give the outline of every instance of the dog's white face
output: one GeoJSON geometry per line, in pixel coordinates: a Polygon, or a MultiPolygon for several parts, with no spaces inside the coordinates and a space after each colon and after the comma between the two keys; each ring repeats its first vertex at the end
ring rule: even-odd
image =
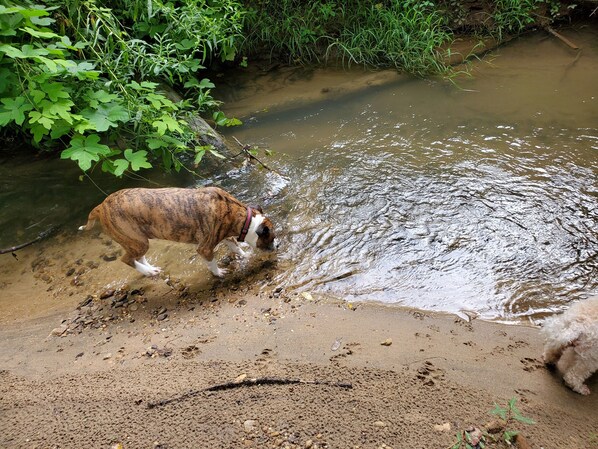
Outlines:
{"type": "Polygon", "coordinates": [[[269,219],[268,219],[261,214],[256,214],[251,220],[248,232],[245,240],[253,249],[257,248],[270,251],[274,249],[274,240],[275,236],[272,225],[269,219]]]}

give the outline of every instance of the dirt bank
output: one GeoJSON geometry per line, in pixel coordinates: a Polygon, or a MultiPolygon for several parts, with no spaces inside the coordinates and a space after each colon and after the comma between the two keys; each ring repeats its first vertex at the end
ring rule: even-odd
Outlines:
{"type": "Polygon", "coordinates": [[[223,281],[213,280],[199,262],[188,273],[175,261],[192,257],[193,248],[163,243],[151,246],[150,260],[157,258],[173,275],[147,280],[115,259],[119,248],[101,235],[65,236],[19,252],[17,261],[7,254],[1,259],[0,340],[0,446],[10,448],[106,448],[121,442],[123,448],[239,448],[243,447],[416,448],[449,448],[456,440],[456,432],[472,425],[481,426],[494,419],[488,412],[497,403],[504,406],[510,398],[516,398],[523,414],[536,420],[534,426],[516,423],[509,427],[521,430],[532,448],[597,448],[598,387],[595,375],[589,385],[596,393],[585,398],[570,391],[539,360],[542,345],[537,328],[476,321],[469,323],[453,316],[367,304],[348,304],[278,290],[271,280],[277,262],[256,258],[246,264],[231,261],[231,268],[239,270],[223,281]],[[276,378],[288,383],[244,386],[216,391],[201,391],[219,384],[254,378],[276,378]],[[298,380],[321,383],[289,383],[298,380]],[[173,399],[162,405],[149,405],[173,399]]]}

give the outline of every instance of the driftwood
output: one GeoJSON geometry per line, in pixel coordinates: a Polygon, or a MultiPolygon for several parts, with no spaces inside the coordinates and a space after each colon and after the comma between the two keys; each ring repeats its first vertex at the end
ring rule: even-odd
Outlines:
{"type": "Polygon", "coordinates": [[[549,26],[545,27],[546,31],[560,40],[574,50],[579,50],[579,47],[571,41],[559,33],[549,26]]]}
{"type": "Polygon", "coordinates": [[[47,237],[55,231],[57,227],[52,227],[40,233],[37,238],[34,239],[25,243],[10,247],[11,248],[0,249],[0,254],[12,253],[13,258],[18,259],[15,253],[17,251],[38,242],[38,241],[42,240],[47,237]]]}
{"type": "Polygon", "coordinates": [[[146,405],[148,409],[167,405],[174,402],[179,402],[198,395],[205,392],[219,391],[228,390],[236,388],[247,387],[261,385],[294,385],[298,384],[313,385],[319,385],[332,386],[347,389],[353,389],[352,383],[321,381],[316,380],[312,381],[297,379],[273,378],[266,377],[264,378],[259,378],[245,379],[239,382],[231,382],[217,385],[199,390],[193,390],[175,397],[155,402],[151,402],[146,405]]]}

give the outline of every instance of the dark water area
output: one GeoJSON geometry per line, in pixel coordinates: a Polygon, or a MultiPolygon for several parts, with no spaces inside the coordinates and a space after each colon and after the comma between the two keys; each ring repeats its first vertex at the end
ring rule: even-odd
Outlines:
{"type": "MultiPolygon", "coordinates": [[[[526,317],[539,317],[598,290],[598,29],[583,27],[569,30],[568,36],[583,48],[579,54],[541,33],[529,35],[499,49],[472,67],[473,77],[461,77],[453,81],[406,78],[326,101],[291,104],[277,111],[248,110],[242,127],[227,132],[244,142],[275,150],[266,162],[277,172],[246,168],[196,181],[187,175],[147,174],[152,182],[96,176],[79,182],[77,169],[70,161],[48,160],[24,163],[17,160],[0,161],[0,246],[5,247],[34,237],[54,224],[74,229],[105,194],[123,187],[138,186],[219,184],[246,202],[261,202],[278,227],[280,244],[273,281],[288,291],[318,293],[355,301],[374,301],[448,312],[474,311],[486,318],[516,321],[526,317]]],[[[261,95],[273,103],[285,98],[285,85],[273,81],[261,95]]],[[[238,83],[231,97],[247,86],[238,83]]],[[[182,266],[197,263],[181,257],[182,266]]]]}

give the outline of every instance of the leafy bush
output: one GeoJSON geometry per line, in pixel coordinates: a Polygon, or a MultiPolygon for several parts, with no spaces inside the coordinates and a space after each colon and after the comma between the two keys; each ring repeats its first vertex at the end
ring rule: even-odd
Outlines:
{"type": "MultiPolygon", "coordinates": [[[[99,7],[94,0],[71,0],[48,6],[0,6],[0,126],[22,136],[40,149],[47,151],[62,150],[61,157],[73,159],[84,172],[99,164],[103,170],[120,176],[127,170],[137,171],[157,163],[168,169],[180,170],[182,156],[189,153],[198,162],[207,150],[217,154],[212,148],[199,145],[185,118],[191,112],[203,112],[215,109],[219,105],[209,94],[214,85],[207,79],[199,80],[197,75],[206,59],[216,57],[226,60],[234,58],[242,24],[242,8],[235,0],[224,0],[211,7],[206,1],[190,0],[179,2],[176,19],[173,5],[149,1],[129,1],[101,2],[107,6],[99,7]],[[186,97],[183,101],[174,101],[166,96],[161,82],[184,90],[186,97]]],[[[232,125],[240,122],[225,117],[217,110],[220,125],[232,125]]]]}

